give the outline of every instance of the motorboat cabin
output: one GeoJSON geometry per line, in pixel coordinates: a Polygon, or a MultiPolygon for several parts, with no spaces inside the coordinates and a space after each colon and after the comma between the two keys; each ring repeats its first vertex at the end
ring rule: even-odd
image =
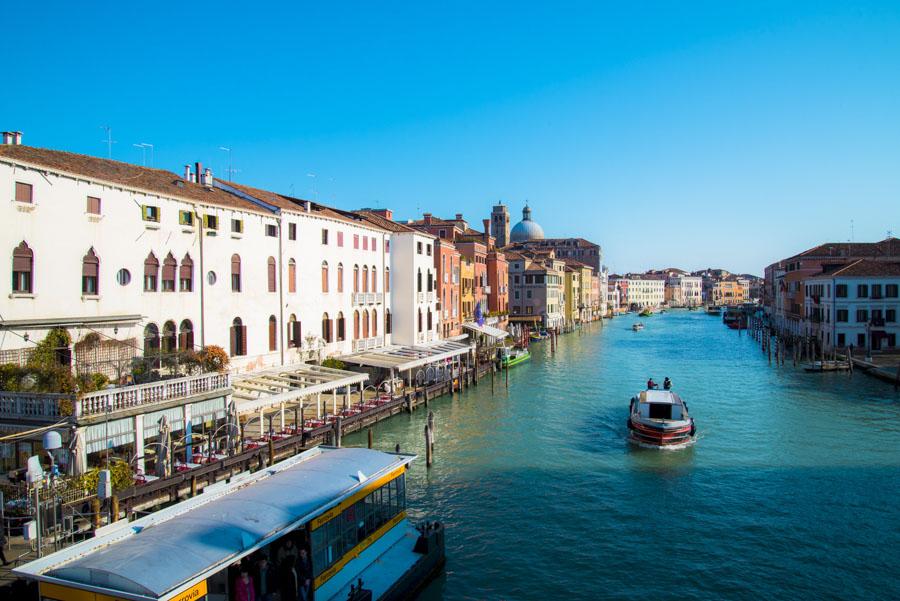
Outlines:
{"type": "Polygon", "coordinates": [[[689,415],[686,403],[675,393],[669,390],[645,390],[634,396],[631,400],[628,424],[631,441],[642,446],[674,448],[684,447],[694,442],[696,432],[693,419],[689,415]]]}

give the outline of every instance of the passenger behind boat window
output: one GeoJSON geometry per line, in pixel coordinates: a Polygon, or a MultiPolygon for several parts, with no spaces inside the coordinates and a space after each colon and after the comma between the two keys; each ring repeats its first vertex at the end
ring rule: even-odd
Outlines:
{"type": "Polygon", "coordinates": [[[672,405],[665,403],[649,403],[649,417],[652,419],[672,419],[672,405]]]}

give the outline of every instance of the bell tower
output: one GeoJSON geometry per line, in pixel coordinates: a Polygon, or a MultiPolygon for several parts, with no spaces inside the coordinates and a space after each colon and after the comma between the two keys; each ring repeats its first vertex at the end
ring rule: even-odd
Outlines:
{"type": "Polygon", "coordinates": [[[491,215],[491,235],[495,238],[497,247],[501,248],[510,244],[510,217],[508,207],[501,202],[493,207],[491,215]]]}

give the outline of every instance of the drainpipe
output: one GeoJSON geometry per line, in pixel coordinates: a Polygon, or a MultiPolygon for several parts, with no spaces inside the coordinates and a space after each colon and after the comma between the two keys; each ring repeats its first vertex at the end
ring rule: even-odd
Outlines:
{"type": "Polygon", "coordinates": [[[279,209],[278,213],[278,281],[279,313],[279,320],[277,326],[279,331],[278,338],[279,341],[280,365],[285,365],[284,352],[285,345],[284,330],[284,298],[283,275],[283,231],[284,215],[279,209]]]}
{"type": "Polygon", "coordinates": [[[199,230],[199,242],[200,258],[199,263],[200,267],[199,271],[200,297],[200,341],[201,349],[205,347],[205,279],[206,281],[205,273],[204,236],[204,225],[202,216],[199,212],[198,207],[194,205],[195,213],[199,223],[198,232],[199,230]]]}

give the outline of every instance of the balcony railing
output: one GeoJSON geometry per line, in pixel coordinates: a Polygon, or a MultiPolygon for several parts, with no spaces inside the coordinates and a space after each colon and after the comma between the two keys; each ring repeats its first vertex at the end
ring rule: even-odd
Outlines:
{"type": "Polygon", "coordinates": [[[423,292],[418,292],[417,295],[417,300],[419,303],[424,302],[425,296],[424,297],[425,293],[423,292]]]}
{"type": "Polygon", "coordinates": [[[352,348],[354,352],[357,352],[377,348],[384,346],[384,337],[371,337],[353,341],[352,348]]]}
{"type": "Polygon", "coordinates": [[[435,294],[432,290],[431,292],[427,292],[427,302],[434,302],[435,298],[435,294]]]}
{"type": "Polygon", "coordinates": [[[62,412],[60,406],[64,401],[71,405],[74,401],[74,395],[47,393],[28,393],[0,391],[0,418],[7,420],[24,420],[56,423],[72,410],[62,412]]]}
{"type": "Polygon", "coordinates": [[[488,286],[484,286],[484,293],[487,294],[491,294],[492,290],[491,286],[487,285],[488,286]]]}
{"type": "Polygon", "coordinates": [[[426,338],[425,337],[425,333],[420,331],[417,335],[416,339],[418,343],[424,343],[426,338]]]}
{"type": "Polygon", "coordinates": [[[75,403],[76,418],[100,415],[104,413],[130,409],[190,397],[198,394],[219,391],[225,392],[231,385],[230,376],[226,373],[210,373],[138,385],[104,390],[86,394],[75,403]]]}

